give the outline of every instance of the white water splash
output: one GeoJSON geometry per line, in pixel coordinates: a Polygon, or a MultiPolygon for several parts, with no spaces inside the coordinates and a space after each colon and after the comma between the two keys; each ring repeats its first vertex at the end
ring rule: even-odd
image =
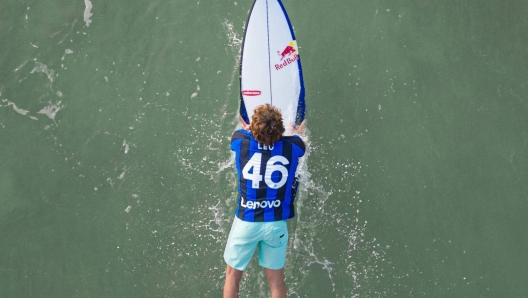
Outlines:
{"type": "Polygon", "coordinates": [[[226,19],[225,20],[223,24],[223,25],[227,35],[228,41],[228,46],[231,48],[232,52],[236,54],[237,58],[239,58],[240,52],[241,51],[242,39],[238,37],[238,36],[237,32],[235,32],[233,23],[226,19]]]}
{"type": "Polygon", "coordinates": [[[25,66],[25,64],[30,60],[28,59],[25,61],[14,70],[16,72],[21,69],[21,68],[25,66]]]}
{"type": "Polygon", "coordinates": [[[13,109],[18,113],[25,116],[30,111],[22,109],[17,107],[15,103],[9,101],[7,104],[7,106],[12,106],[13,109]]]}
{"type": "Polygon", "coordinates": [[[123,145],[121,145],[125,147],[124,152],[126,154],[128,153],[129,149],[130,148],[128,143],[126,142],[126,138],[123,142],[123,145]]]}
{"type": "MultiPolygon", "coordinates": [[[[240,51],[241,51],[242,39],[238,37],[238,33],[234,29],[234,24],[226,19],[223,24],[228,40],[228,45],[231,50],[231,54],[235,57],[235,62],[232,71],[231,78],[232,78],[228,86],[228,91],[230,91],[236,77],[236,75],[239,71],[240,51]]],[[[226,48],[226,53],[228,52],[226,48]]]]}
{"type": "MultiPolygon", "coordinates": [[[[199,90],[200,92],[200,87],[201,86],[197,85],[196,92],[195,92],[191,95],[191,99],[196,98],[198,95],[199,90]]],[[[196,81],[198,81],[197,79],[196,81]]]]}
{"type": "Polygon", "coordinates": [[[53,69],[49,69],[46,64],[43,63],[35,60],[35,66],[30,73],[42,73],[46,74],[50,82],[50,89],[54,79],[55,73],[53,69]]]}
{"type": "Polygon", "coordinates": [[[71,54],[74,52],[70,49],[66,49],[64,54],[61,59],[62,60],[64,60],[66,55],[71,54]]]}
{"type": "Polygon", "coordinates": [[[91,10],[93,7],[92,3],[90,0],[86,0],[84,1],[86,7],[84,11],[84,20],[88,28],[92,21],[90,18],[93,14],[92,15],[91,10]]]}
{"type": "Polygon", "coordinates": [[[15,112],[16,112],[22,115],[26,116],[26,114],[30,119],[34,120],[38,120],[39,119],[33,116],[27,115],[28,114],[30,111],[23,109],[19,108],[16,104],[6,99],[5,99],[1,101],[3,102],[7,102],[7,104],[3,106],[1,104],[0,107],[4,107],[11,106],[15,112]]]}
{"type": "Polygon", "coordinates": [[[52,104],[51,101],[47,107],[45,107],[38,112],[36,113],[41,114],[43,114],[47,116],[57,124],[55,121],[56,114],[61,110],[62,106],[60,105],[61,103],[61,101],[56,102],[58,103],[52,104]]]}

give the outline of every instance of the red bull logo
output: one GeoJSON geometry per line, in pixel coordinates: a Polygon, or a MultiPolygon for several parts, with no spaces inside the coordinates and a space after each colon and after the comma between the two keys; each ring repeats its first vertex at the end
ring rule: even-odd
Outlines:
{"type": "Polygon", "coordinates": [[[275,65],[276,70],[279,70],[288,65],[298,60],[299,58],[298,54],[297,53],[297,46],[296,41],[292,41],[285,48],[281,53],[281,51],[277,51],[278,54],[281,58],[281,63],[275,65]]]}
{"type": "Polygon", "coordinates": [[[287,56],[291,56],[291,55],[296,53],[296,49],[293,46],[289,45],[281,52],[282,53],[278,52],[281,57],[281,61],[287,56]]]}

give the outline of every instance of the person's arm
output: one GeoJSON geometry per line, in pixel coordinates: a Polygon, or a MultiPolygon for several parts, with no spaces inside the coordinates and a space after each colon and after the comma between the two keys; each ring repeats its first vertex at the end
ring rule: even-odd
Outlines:
{"type": "MultiPolygon", "coordinates": [[[[290,124],[290,128],[292,132],[292,135],[296,135],[301,139],[304,144],[305,148],[306,147],[306,143],[303,138],[304,136],[304,131],[305,133],[304,127],[306,122],[306,118],[299,126],[295,126],[291,121],[290,124]]],[[[304,148],[303,150],[305,150],[304,148]]]]}
{"type": "Polygon", "coordinates": [[[292,130],[292,134],[295,135],[304,136],[304,126],[306,122],[306,118],[299,126],[295,126],[294,124],[290,122],[290,125],[292,130]]]}
{"type": "Polygon", "coordinates": [[[239,115],[239,121],[241,124],[243,129],[249,131],[249,124],[246,123],[244,119],[243,119],[241,115],[239,115]]]}

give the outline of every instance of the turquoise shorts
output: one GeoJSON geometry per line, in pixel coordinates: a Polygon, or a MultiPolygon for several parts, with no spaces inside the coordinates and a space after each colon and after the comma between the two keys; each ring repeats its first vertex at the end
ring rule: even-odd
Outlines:
{"type": "Polygon", "coordinates": [[[242,271],[246,269],[257,247],[258,247],[258,257],[260,266],[274,270],[283,269],[286,259],[286,251],[288,240],[288,235],[287,224],[285,220],[270,222],[251,222],[243,221],[235,216],[228,239],[224,255],[224,259],[227,264],[233,268],[242,271]]]}

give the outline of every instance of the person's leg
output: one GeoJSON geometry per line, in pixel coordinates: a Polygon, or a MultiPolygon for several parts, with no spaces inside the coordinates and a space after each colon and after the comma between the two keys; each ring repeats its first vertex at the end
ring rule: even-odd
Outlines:
{"type": "Polygon", "coordinates": [[[272,298],[281,298],[286,297],[286,291],[287,291],[284,279],[284,268],[286,260],[286,252],[288,240],[288,234],[286,221],[267,222],[268,227],[266,230],[265,240],[258,242],[258,249],[259,265],[265,268],[266,275],[270,289],[272,298]]]}
{"type": "Polygon", "coordinates": [[[239,296],[239,285],[243,272],[243,271],[238,270],[231,267],[231,266],[227,265],[226,272],[226,278],[224,286],[224,293],[223,291],[224,298],[238,298],[239,296]]]}
{"type": "Polygon", "coordinates": [[[266,268],[265,267],[265,271],[269,285],[272,298],[286,298],[286,295],[287,291],[284,279],[284,268],[278,270],[274,270],[266,268]]]}

